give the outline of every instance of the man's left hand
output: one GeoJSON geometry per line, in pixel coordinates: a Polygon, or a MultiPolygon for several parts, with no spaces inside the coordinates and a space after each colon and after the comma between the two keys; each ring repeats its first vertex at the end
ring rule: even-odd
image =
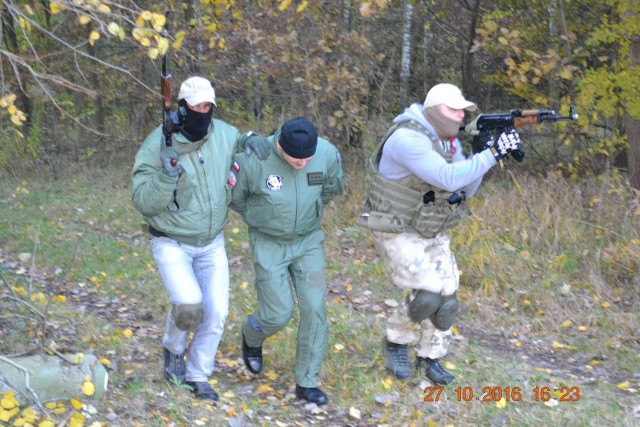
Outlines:
{"type": "Polygon", "coordinates": [[[256,155],[261,161],[267,159],[271,152],[271,148],[269,142],[265,137],[256,134],[252,134],[254,135],[249,136],[245,142],[245,150],[247,155],[249,155],[254,151],[256,155]]]}

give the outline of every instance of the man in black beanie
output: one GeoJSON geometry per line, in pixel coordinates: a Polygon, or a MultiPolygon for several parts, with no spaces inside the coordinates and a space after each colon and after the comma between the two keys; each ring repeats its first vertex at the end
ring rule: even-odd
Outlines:
{"type": "Polygon", "coordinates": [[[325,297],[326,287],[324,242],[324,234],[320,226],[324,205],[342,193],[344,183],[340,155],[335,146],[318,136],[316,127],[304,117],[297,117],[286,122],[277,133],[267,138],[272,144],[272,154],[264,162],[243,153],[235,155],[227,183],[234,188],[231,207],[242,215],[248,225],[256,279],[255,285],[259,307],[248,317],[242,328],[243,359],[248,369],[256,375],[263,369],[262,346],[265,339],[281,330],[292,317],[294,310],[294,289],[300,312],[295,365],[296,396],[319,405],[328,403],[327,395],[318,387],[317,377],[326,352],[328,340],[327,314],[325,297]]]}

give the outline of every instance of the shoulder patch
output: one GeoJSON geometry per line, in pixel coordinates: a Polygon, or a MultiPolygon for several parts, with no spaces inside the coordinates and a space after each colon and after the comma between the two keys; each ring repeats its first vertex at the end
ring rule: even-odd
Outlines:
{"type": "Polygon", "coordinates": [[[230,171],[229,176],[227,182],[227,184],[233,188],[235,188],[237,181],[236,175],[235,175],[233,171],[230,171]]]}

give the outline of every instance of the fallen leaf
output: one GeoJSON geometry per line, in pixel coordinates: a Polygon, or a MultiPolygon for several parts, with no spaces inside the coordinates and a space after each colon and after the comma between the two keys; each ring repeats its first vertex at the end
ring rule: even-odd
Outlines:
{"type": "Polygon", "coordinates": [[[85,395],[90,396],[92,396],[95,392],[95,387],[93,383],[89,381],[84,381],[82,387],[82,391],[85,395]]]}
{"type": "Polygon", "coordinates": [[[359,420],[361,417],[361,411],[353,407],[350,407],[349,412],[349,414],[352,418],[357,419],[359,420]]]}

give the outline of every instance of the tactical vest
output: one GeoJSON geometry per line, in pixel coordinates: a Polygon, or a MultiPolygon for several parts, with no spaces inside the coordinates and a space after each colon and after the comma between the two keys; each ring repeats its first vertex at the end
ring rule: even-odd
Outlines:
{"type": "Polygon", "coordinates": [[[443,231],[453,228],[464,218],[471,213],[465,203],[464,194],[452,193],[430,185],[414,175],[398,180],[388,180],[378,173],[380,161],[384,145],[394,131],[402,127],[407,127],[424,135],[431,141],[434,150],[444,158],[448,163],[452,163],[452,153],[443,149],[438,141],[429,130],[417,123],[409,121],[405,121],[392,126],[379,143],[369,160],[367,167],[366,206],[374,213],[388,214],[400,220],[403,226],[402,230],[414,230],[426,238],[432,238],[443,231]]]}

